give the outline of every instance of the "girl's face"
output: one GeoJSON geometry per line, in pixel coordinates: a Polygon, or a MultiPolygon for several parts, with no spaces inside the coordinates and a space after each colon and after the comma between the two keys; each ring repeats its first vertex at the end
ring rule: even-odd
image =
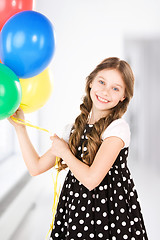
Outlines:
{"type": "Polygon", "coordinates": [[[106,116],[110,111],[110,109],[116,106],[119,102],[124,100],[125,98],[125,85],[123,80],[119,72],[115,69],[106,69],[99,71],[94,79],[90,85],[91,91],[90,89],[90,94],[92,101],[92,111],[94,111],[94,114],[98,113],[100,118],[101,117],[106,116]]]}

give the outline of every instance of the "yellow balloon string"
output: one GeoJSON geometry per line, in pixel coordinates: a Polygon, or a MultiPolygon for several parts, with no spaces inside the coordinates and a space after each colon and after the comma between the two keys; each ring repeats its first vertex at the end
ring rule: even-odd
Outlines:
{"type": "MultiPolygon", "coordinates": [[[[61,185],[60,185],[58,190],[58,177],[59,171],[57,170],[56,178],[54,179],[53,173],[52,175],[54,186],[54,196],[52,210],[53,217],[52,218],[52,223],[50,224],[50,228],[46,237],[46,239],[47,239],[50,232],[52,231],[55,218],[55,216],[57,208],[59,198],[61,187],[61,185]]],[[[58,163],[58,159],[60,158],[56,157],[56,166],[58,163]]]]}
{"type": "MultiPolygon", "coordinates": [[[[58,177],[59,171],[57,170],[56,178],[54,179],[53,173],[52,175],[54,186],[54,196],[52,210],[53,217],[52,219],[52,223],[50,224],[50,228],[48,233],[46,237],[46,239],[47,239],[50,232],[52,231],[55,218],[56,211],[58,203],[60,193],[61,187],[61,185],[60,185],[58,190],[58,177]]],[[[58,162],[58,156],[56,159],[56,162],[58,162]]]]}
{"type": "MultiPolygon", "coordinates": [[[[49,234],[53,228],[53,226],[55,218],[56,211],[58,203],[61,187],[60,185],[58,190],[58,178],[59,172],[57,168],[57,172],[55,180],[52,172],[52,175],[54,187],[54,196],[52,210],[53,215],[52,219],[52,223],[50,224],[50,228],[48,233],[46,237],[47,240],[49,234]]],[[[35,128],[39,130],[41,130],[47,132],[52,135],[52,132],[48,130],[37,126],[32,124],[28,121],[26,121],[22,119],[16,118],[12,116],[11,117],[11,118],[14,122],[19,123],[23,125],[24,125],[35,128]]],[[[57,156],[56,159],[55,168],[58,164],[58,162],[59,158],[57,156]]]]}
{"type": "Polygon", "coordinates": [[[11,116],[11,118],[14,122],[19,123],[23,125],[24,125],[35,128],[39,130],[41,130],[47,132],[52,135],[52,132],[44,128],[39,127],[30,123],[31,122],[18,118],[14,118],[16,117],[11,116]]]}

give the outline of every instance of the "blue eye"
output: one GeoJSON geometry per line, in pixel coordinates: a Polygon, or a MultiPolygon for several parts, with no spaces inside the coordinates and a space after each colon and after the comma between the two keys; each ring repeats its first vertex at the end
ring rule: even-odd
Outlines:
{"type": "Polygon", "coordinates": [[[104,84],[104,81],[100,80],[99,81],[100,84],[104,84]]]}
{"type": "Polygon", "coordinates": [[[119,89],[115,87],[112,89],[115,91],[119,91],[119,89]]]}

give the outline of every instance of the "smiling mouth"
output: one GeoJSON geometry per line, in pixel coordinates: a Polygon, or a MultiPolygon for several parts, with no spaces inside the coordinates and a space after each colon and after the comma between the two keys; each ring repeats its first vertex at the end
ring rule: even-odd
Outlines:
{"type": "Polygon", "coordinates": [[[109,101],[97,95],[96,94],[97,99],[101,102],[104,103],[108,103],[109,101]]]}

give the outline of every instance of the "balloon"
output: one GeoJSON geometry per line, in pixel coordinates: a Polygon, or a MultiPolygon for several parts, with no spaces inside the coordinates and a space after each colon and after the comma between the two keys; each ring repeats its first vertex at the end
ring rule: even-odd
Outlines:
{"type": "Polygon", "coordinates": [[[53,87],[53,83],[51,73],[49,69],[50,68],[47,68],[40,74],[34,77],[26,79],[20,79],[20,81],[22,89],[22,100],[20,106],[25,113],[30,113],[35,111],[42,107],[47,101],[49,98],[51,94],[53,87]]]}
{"type": "Polygon", "coordinates": [[[10,116],[17,110],[19,106],[21,101],[22,93],[20,82],[18,78],[13,71],[9,69],[9,68],[2,64],[0,64],[0,120],[1,120],[10,116]]]}
{"type": "Polygon", "coordinates": [[[5,23],[10,17],[19,12],[26,10],[32,10],[33,8],[33,0],[0,0],[0,32],[2,28],[5,23]]]}
{"type": "Polygon", "coordinates": [[[53,27],[51,23],[45,16],[40,13],[33,11],[25,11],[18,13],[10,18],[3,27],[0,37],[0,58],[2,62],[15,72],[18,77],[23,78],[29,78],[35,76],[44,71],[52,59],[54,53],[55,47],[54,32],[53,27]]]}

